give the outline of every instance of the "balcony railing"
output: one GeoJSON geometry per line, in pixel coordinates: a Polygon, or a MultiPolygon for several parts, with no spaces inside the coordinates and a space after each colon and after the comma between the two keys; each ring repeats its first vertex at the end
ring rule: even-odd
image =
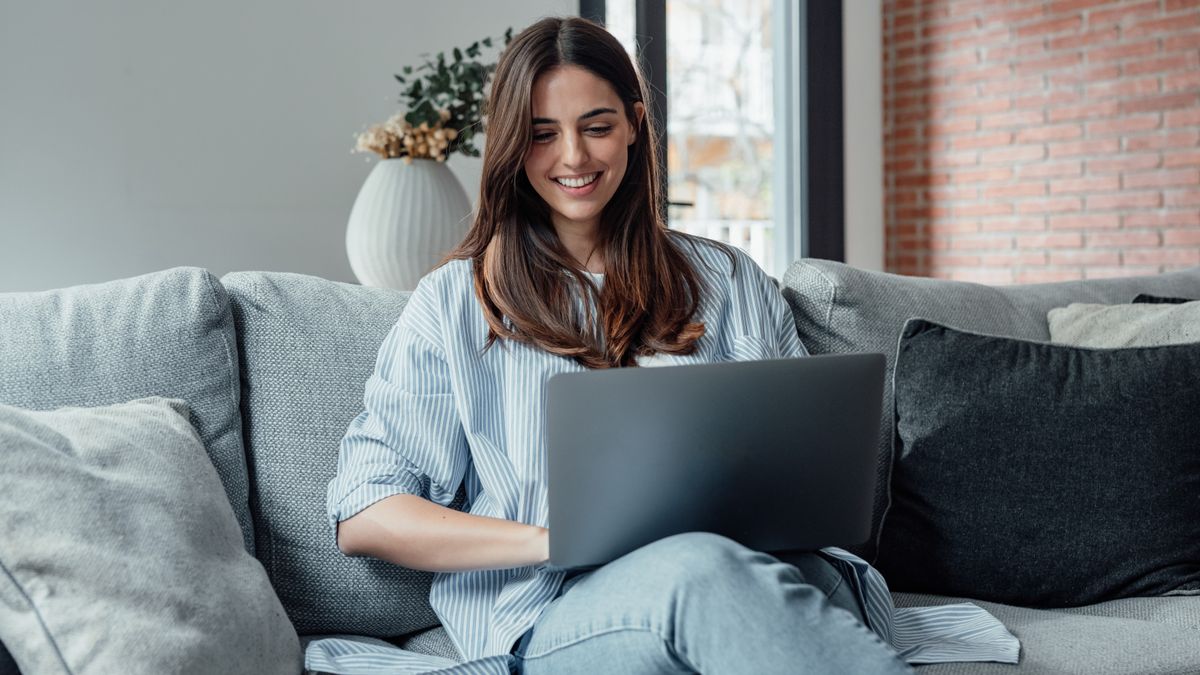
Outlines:
{"type": "Polygon", "coordinates": [[[671,222],[671,228],[732,244],[740,248],[750,255],[760,267],[769,272],[771,268],[768,258],[774,234],[774,222],[766,220],[725,220],[721,219],[691,220],[675,218],[671,222]]]}

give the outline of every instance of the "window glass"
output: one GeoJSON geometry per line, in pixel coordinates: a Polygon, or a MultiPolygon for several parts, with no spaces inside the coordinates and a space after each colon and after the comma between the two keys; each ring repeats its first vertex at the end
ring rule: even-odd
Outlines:
{"type": "MultiPolygon", "coordinates": [[[[768,274],[779,277],[775,260],[772,191],[774,122],[772,93],[771,0],[666,0],[668,93],[667,158],[669,227],[733,244],[745,250],[768,274]]],[[[606,26],[636,60],[635,0],[609,0],[606,4],[606,26]]]]}

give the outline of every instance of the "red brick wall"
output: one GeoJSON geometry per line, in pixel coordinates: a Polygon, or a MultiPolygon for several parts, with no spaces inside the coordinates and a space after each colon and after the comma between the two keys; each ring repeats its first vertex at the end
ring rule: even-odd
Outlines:
{"type": "Polygon", "coordinates": [[[886,266],[892,272],[1002,284],[1144,274],[1200,265],[1200,0],[883,0],[884,153],[886,266]]]}

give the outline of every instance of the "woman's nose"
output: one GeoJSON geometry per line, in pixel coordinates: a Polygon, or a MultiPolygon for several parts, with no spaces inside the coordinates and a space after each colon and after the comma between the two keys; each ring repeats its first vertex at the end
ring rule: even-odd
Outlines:
{"type": "Polygon", "coordinates": [[[585,142],[581,135],[575,134],[564,134],[564,144],[562,162],[569,167],[583,167],[588,162],[588,156],[585,142]]]}

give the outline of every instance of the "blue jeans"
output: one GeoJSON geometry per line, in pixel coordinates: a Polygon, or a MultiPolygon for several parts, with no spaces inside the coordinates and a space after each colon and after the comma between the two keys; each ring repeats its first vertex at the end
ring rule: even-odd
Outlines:
{"type": "Polygon", "coordinates": [[[798,553],[780,557],[754,551],[718,534],[694,532],[668,537],[634,551],[598,569],[583,574],[547,608],[514,648],[517,673],[529,674],[662,673],[749,673],[886,674],[914,672],[864,624],[856,595],[833,566],[815,553],[798,553]]]}

